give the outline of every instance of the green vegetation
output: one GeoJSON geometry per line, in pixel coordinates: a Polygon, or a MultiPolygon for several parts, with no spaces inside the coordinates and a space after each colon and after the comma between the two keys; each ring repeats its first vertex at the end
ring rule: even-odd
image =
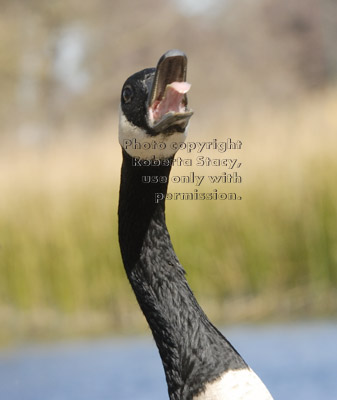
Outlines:
{"type": "MultiPolygon", "coordinates": [[[[168,218],[175,247],[183,265],[187,269],[191,285],[201,297],[214,298],[220,306],[226,299],[247,298],[261,297],[273,301],[272,305],[267,303],[260,309],[253,312],[254,316],[278,317],[277,312],[282,313],[283,301],[294,292],[301,297],[300,304],[296,304],[296,299],[292,298],[293,303],[287,312],[294,313],[329,313],[337,309],[329,300],[331,295],[337,296],[337,205],[337,188],[329,184],[337,172],[337,162],[322,182],[318,171],[312,171],[309,165],[307,173],[303,175],[300,188],[292,187],[288,181],[270,180],[270,187],[263,187],[257,182],[252,182],[244,188],[244,198],[240,204],[216,202],[212,203],[200,202],[194,205],[193,216],[188,217],[190,204],[172,204],[172,216],[168,218]],[[302,308],[305,303],[308,309],[302,308]]],[[[235,315],[225,316],[232,319],[235,315]]],[[[248,315],[251,310],[248,305],[248,315]]]]}
{"type": "MultiPolygon", "coordinates": [[[[167,221],[175,249],[196,295],[210,316],[219,322],[330,315],[337,311],[337,188],[334,182],[337,175],[337,163],[334,152],[335,113],[328,113],[323,125],[327,127],[317,143],[314,127],[316,116],[306,108],[294,118],[288,115],[286,124],[281,117],[276,125],[284,133],[269,141],[257,124],[243,140],[244,149],[235,156],[241,157],[243,183],[234,187],[244,198],[240,201],[168,201],[167,206],[167,221]],[[284,132],[294,122],[301,127],[296,138],[284,132]]],[[[33,151],[33,155],[8,150],[7,157],[1,157],[0,192],[0,340],[10,340],[31,337],[69,335],[82,333],[91,334],[143,329],[145,325],[124,272],[119,252],[117,232],[117,211],[120,157],[118,145],[109,138],[88,144],[67,143],[42,154],[33,151]]],[[[170,184],[170,192],[193,191],[192,185],[170,184]]],[[[203,191],[213,190],[213,186],[203,185],[203,191]]],[[[184,170],[175,168],[174,173],[182,174],[184,170]]],[[[324,102],[325,107],[336,103],[324,102]]]]}

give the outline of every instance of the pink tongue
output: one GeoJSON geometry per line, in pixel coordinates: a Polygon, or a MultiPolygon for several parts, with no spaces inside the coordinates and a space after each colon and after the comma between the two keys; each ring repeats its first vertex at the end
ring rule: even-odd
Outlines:
{"type": "Polygon", "coordinates": [[[185,110],[185,106],[181,102],[183,98],[184,94],[188,92],[191,86],[188,82],[173,82],[166,86],[165,92],[162,101],[155,101],[153,105],[152,104],[153,114],[154,120],[158,120],[167,113],[171,111],[174,112],[182,112],[185,110]]]}
{"type": "Polygon", "coordinates": [[[188,92],[191,86],[192,85],[187,82],[172,82],[171,84],[166,87],[172,88],[176,91],[180,93],[184,94],[188,92]]]}

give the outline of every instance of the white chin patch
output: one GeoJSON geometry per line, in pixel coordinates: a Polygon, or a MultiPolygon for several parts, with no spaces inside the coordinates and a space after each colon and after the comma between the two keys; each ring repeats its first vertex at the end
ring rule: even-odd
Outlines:
{"type": "Polygon", "coordinates": [[[127,119],[120,109],[119,118],[119,143],[131,157],[138,157],[141,159],[166,159],[171,157],[179,150],[180,144],[184,143],[187,136],[187,127],[183,133],[179,132],[175,132],[168,134],[163,134],[161,133],[155,136],[148,135],[143,129],[132,124],[127,119]]]}
{"type": "Polygon", "coordinates": [[[225,373],[216,380],[207,384],[204,391],[192,399],[194,400],[273,400],[271,395],[260,379],[249,367],[248,369],[232,370],[225,373]]]}

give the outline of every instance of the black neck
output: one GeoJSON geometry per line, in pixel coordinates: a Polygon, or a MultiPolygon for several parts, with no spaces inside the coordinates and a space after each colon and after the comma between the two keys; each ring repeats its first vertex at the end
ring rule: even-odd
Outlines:
{"type": "Polygon", "coordinates": [[[151,329],[163,362],[171,400],[190,399],[203,388],[206,383],[216,378],[226,370],[246,367],[245,363],[233,348],[209,321],[198,304],[187,283],[184,271],[175,255],[165,221],[165,200],[156,201],[156,193],[167,194],[167,183],[142,183],[142,176],[160,176],[169,178],[171,167],[162,165],[149,167],[132,165],[132,158],[123,150],[119,210],[119,238],[122,257],[127,274],[138,301],[151,329]]]}

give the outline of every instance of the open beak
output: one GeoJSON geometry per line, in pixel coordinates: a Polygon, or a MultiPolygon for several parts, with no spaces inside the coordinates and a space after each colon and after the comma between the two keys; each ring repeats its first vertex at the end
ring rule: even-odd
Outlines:
{"type": "Polygon", "coordinates": [[[192,85],[186,82],[187,58],[185,54],[178,50],[170,50],[163,55],[158,62],[154,78],[148,99],[148,125],[157,133],[184,132],[190,118],[194,112],[187,108],[187,93],[192,85]]]}

